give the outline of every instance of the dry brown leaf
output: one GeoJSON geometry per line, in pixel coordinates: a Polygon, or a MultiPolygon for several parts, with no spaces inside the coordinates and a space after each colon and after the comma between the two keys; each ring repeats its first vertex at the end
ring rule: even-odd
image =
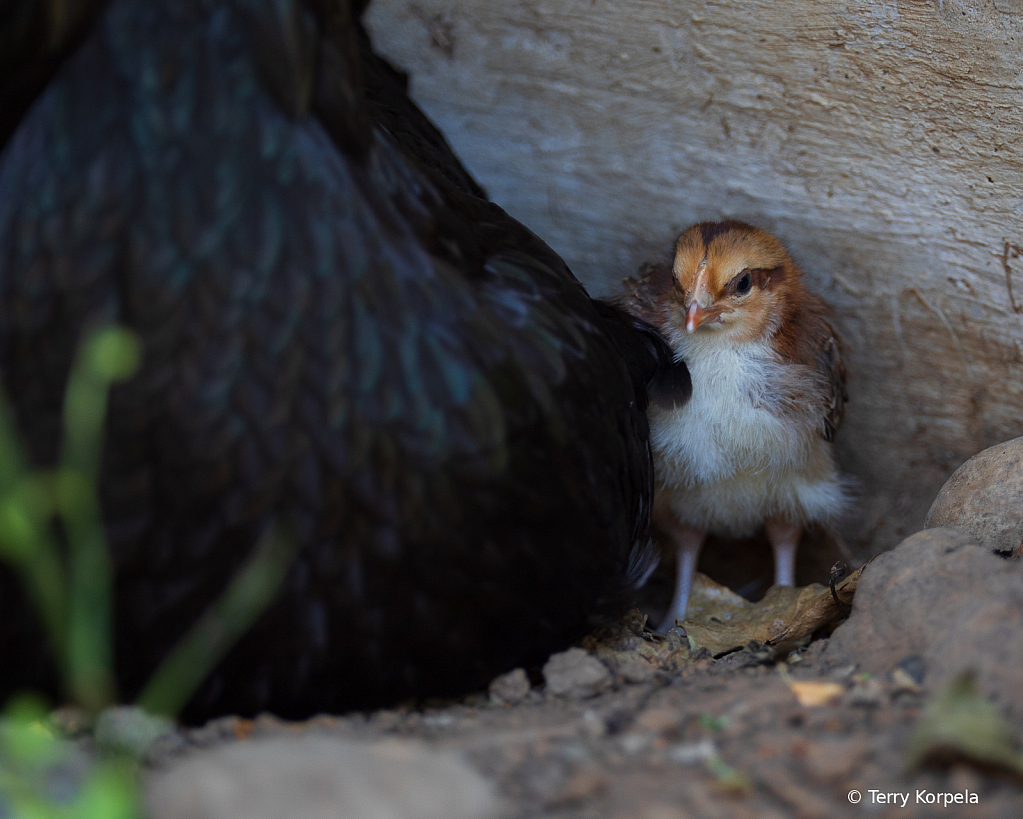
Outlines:
{"type": "MultiPolygon", "coordinates": [[[[753,643],[781,647],[772,650],[787,653],[788,644],[806,638],[822,626],[841,620],[847,612],[839,610],[828,587],[816,584],[800,588],[774,586],[760,602],[753,603],[698,572],[695,576],[683,627],[688,639],[674,631],[666,636],[654,634],[644,628],[646,617],[637,609],[630,610],[619,622],[587,636],[581,643],[584,648],[619,674],[635,681],[658,672],[674,674],[692,664],[694,648],[705,648],[713,655],[721,655],[753,643]]],[[[844,606],[848,607],[855,591],[862,568],[836,587],[836,592],[844,606]]]]}
{"type": "Polygon", "coordinates": [[[845,609],[841,610],[835,601],[830,588],[826,588],[823,593],[808,601],[808,605],[797,610],[796,615],[787,627],[766,642],[776,643],[786,640],[793,640],[808,636],[823,626],[843,619],[848,614],[861,575],[868,562],[835,587],[835,592],[845,609]]]}
{"type": "Polygon", "coordinates": [[[697,646],[706,647],[713,655],[720,655],[755,641],[769,645],[798,640],[809,636],[821,627],[842,620],[847,613],[862,571],[863,566],[836,587],[836,593],[846,610],[840,610],[829,588],[818,583],[799,588],[775,586],[771,588],[760,602],[752,603],[700,573],[695,576],[683,627],[697,646]]]}
{"type": "Polygon", "coordinates": [[[638,609],[632,609],[618,622],[589,635],[582,640],[582,647],[615,671],[635,674],[637,664],[647,664],[652,672],[662,672],[674,674],[691,664],[689,643],[675,635],[661,636],[644,630],[646,618],[638,609]]]}
{"type": "Polygon", "coordinates": [[[777,635],[785,631],[796,615],[827,589],[819,585],[798,588],[777,586],[770,589],[762,600],[756,603],[752,603],[697,572],[685,618],[681,625],[697,646],[706,647],[713,655],[719,655],[753,642],[768,643],[777,635]]]}
{"type": "Polygon", "coordinates": [[[845,692],[844,685],[832,682],[814,681],[801,681],[789,680],[788,684],[800,705],[811,707],[827,705],[841,697],[845,692]]]}
{"type": "Polygon", "coordinates": [[[896,668],[891,674],[893,685],[893,693],[899,692],[920,693],[923,688],[902,668],[896,668]]]}

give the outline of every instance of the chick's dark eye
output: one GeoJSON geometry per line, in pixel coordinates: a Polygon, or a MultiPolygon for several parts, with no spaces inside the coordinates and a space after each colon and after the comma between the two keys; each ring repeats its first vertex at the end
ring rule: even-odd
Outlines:
{"type": "Polygon", "coordinates": [[[735,290],[737,294],[741,295],[750,291],[752,284],[752,278],[750,272],[744,272],[736,283],[735,290]]]}

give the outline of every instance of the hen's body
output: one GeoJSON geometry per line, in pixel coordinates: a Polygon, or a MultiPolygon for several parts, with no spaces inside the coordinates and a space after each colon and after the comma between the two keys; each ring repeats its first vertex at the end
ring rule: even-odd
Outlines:
{"type": "MultiPolygon", "coordinates": [[[[4,385],[36,465],[55,462],[64,387],[74,351],[88,326],[115,320],[136,330],[145,353],[141,372],[112,393],[100,488],[117,571],[116,648],[121,695],[133,697],[161,657],[218,593],[273,520],[288,524],[302,546],[277,601],[207,681],[189,706],[187,718],[267,709],[292,717],[473,688],[502,670],[541,658],[584,632],[590,613],[624,589],[629,555],[646,525],[652,481],[642,389],[660,349],[608,307],[592,302],[555,253],[480,194],[440,137],[405,97],[398,76],[369,53],[343,3],[114,0],[102,6],[0,153],[0,364],[4,385]]],[[[53,686],[36,628],[3,570],[0,654],[24,659],[0,677],[0,697],[19,685],[53,686]]]]}

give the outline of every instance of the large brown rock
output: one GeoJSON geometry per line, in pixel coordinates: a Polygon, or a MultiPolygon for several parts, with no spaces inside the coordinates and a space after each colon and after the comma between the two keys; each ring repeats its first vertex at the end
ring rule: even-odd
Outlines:
{"type": "Polygon", "coordinates": [[[863,570],[850,619],[835,631],[824,654],[835,662],[855,661],[862,668],[876,673],[887,673],[909,657],[919,657],[925,668],[924,687],[932,692],[966,669],[976,669],[982,690],[1009,714],[1023,719],[1023,627],[1023,562],[998,557],[965,532],[950,527],[919,531],[890,552],[881,555],[863,570]]]}
{"type": "Polygon", "coordinates": [[[986,449],[969,459],[952,475],[939,492],[928,514],[926,522],[927,527],[951,526],[961,529],[989,548],[1010,553],[1023,544],[1023,436],[986,449]]]}

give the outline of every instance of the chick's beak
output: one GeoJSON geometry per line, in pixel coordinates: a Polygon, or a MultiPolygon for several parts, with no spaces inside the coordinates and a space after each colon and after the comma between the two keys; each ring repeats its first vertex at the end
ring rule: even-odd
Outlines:
{"type": "Polygon", "coordinates": [[[688,333],[691,333],[705,321],[709,318],[716,314],[715,310],[702,307],[694,300],[688,308],[686,322],[686,329],[688,333]]]}
{"type": "Polygon", "coordinates": [[[720,312],[716,307],[714,300],[709,290],[706,258],[698,267],[695,283],[692,293],[691,301],[686,314],[686,329],[688,333],[693,333],[700,325],[720,312]]]}

